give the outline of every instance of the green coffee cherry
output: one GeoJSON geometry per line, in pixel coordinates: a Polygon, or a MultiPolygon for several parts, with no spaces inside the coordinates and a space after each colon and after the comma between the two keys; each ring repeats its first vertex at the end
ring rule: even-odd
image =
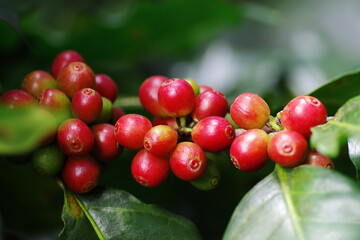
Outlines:
{"type": "Polygon", "coordinates": [[[60,149],[56,144],[52,144],[40,148],[34,151],[34,152],[31,159],[33,168],[36,173],[42,176],[53,176],[57,174],[61,169],[65,160],[65,156],[60,149]]]}
{"type": "Polygon", "coordinates": [[[197,96],[200,94],[200,89],[198,85],[195,80],[188,78],[184,78],[184,80],[190,84],[194,91],[196,97],[197,96]]]}
{"type": "Polygon", "coordinates": [[[106,123],[110,122],[113,116],[113,106],[112,102],[108,99],[104,97],[102,97],[103,105],[102,110],[99,117],[96,119],[94,123],[106,123]]]}
{"type": "Polygon", "coordinates": [[[189,181],[192,185],[200,190],[206,191],[214,189],[218,184],[220,180],[220,173],[217,166],[215,162],[208,160],[205,172],[201,177],[193,181],[189,181]]]}

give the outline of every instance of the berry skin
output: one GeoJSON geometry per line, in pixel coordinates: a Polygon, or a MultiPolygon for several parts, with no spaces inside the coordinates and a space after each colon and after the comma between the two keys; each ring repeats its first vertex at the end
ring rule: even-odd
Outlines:
{"type": "Polygon", "coordinates": [[[199,86],[200,94],[206,91],[211,90],[215,90],[211,87],[206,85],[201,85],[199,86]]]}
{"type": "Polygon", "coordinates": [[[196,98],[195,106],[193,111],[192,114],[193,119],[199,121],[205,118],[206,117],[212,116],[216,116],[225,117],[228,111],[228,102],[226,98],[221,92],[214,90],[209,90],[207,91],[202,93],[198,96],[196,98]]]}
{"type": "Polygon", "coordinates": [[[120,118],[116,123],[114,132],[117,140],[119,144],[126,148],[131,149],[139,149],[143,148],[143,142],[145,134],[152,128],[151,122],[145,117],[141,115],[137,114],[126,114],[120,118]]]}
{"type": "Polygon", "coordinates": [[[134,179],[140,184],[147,187],[154,187],[158,186],[164,182],[167,178],[170,172],[169,162],[167,158],[155,155],[148,152],[144,149],[141,149],[135,156],[132,162],[131,167],[131,172],[134,179]]]}
{"type": "Polygon", "coordinates": [[[153,154],[161,156],[165,156],[169,154],[175,147],[177,143],[178,137],[177,133],[175,130],[168,126],[164,125],[153,126],[145,135],[144,140],[144,148],[149,152],[153,154]]]}
{"type": "Polygon", "coordinates": [[[215,162],[211,161],[207,161],[207,164],[206,169],[203,175],[197,179],[189,182],[193,185],[193,186],[200,190],[205,191],[211,190],[215,188],[219,183],[220,179],[221,179],[219,170],[215,162]]]}
{"type": "Polygon", "coordinates": [[[101,112],[103,107],[103,103],[101,95],[96,91],[94,89],[88,88],[84,88],[76,93],[72,99],[71,104],[71,110],[73,114],[74,117],[79,119],[88,124],[96,120],[99,116],[101,112]]]}
{"type": "Polygon", "coordinates": [[[83,58],[80,54],[75,51],[71,50],[67,50],[58,54],[54,60],[52,64],[52,67],[51,72],[54,77],[57,78],[58,75],[61,69],[62,69],[69,64],[73,62],[85,62],[83,58]]]}
{"type": "Polygon", "coordinates": [[[209,117],[203,119],[193,127],[191,135],[194,142],[200,146],[203,150],[211,152],[219,152],[229,148],[231,144],[235,137],[235,130],[229,121],[222,117],[215,116],[209,117]]]}
{"type": "Polygon", "coordinates": [[[282,166],[287,167],[294,167],[299,165],[304,162],[307,155],[308,149],[308,145],[307,141],[304,136],[295,131],[289,130],[283,130],[274,134],[270,139],[268,145],[268,154],[270,159],[282,166]]]}
{"type": "Polygon", "coordinates": [[[176,118],[170,117],[162,117],[154,116],[152,122],[153,126],[161,125],[165,125],[169,126],[173,129],[175,130],[178,129],[178,125],[176,121],[176,118]]]}
{"type": "Polygon", "coordinates": [[[112,160],[116,158],[122,153],[123,149],[123,148],[117,141],[114,132],[115,128],[113,125],[105,123],[100,123],[102,124],[97,124],[92,126],[91,129],[94,136],[94,146],[92,152],[93,156],[97,159],[103,161],[108,161],[112,160]]]}
{"type": "Polygon", "coordinates": [[[194,143],[190,142],[182,142],[177,144],[173,152],[171,153],[169,161],[170,163],[170,167],[173,173],[179,178],[185,181],[192,181],[197,179],[204,174],[206,167],[206,163],[207,163],[205,155],[203,151],[200,146],[194,143]]]}
{"type": "Polygon", "coordinates": [[[52,145],[47,145],[47,146],[36,149],[32,155],[31,159],[32,163],[32,166],[34,170],[38,175],[45,176],[55,176],[61,169],[65,160],[65,156],[63,153],[56,144],[50,144],[52,145]]]}
{"type": "Polygon", "coordinates": [[[320,166],[329,169],[334,169],[335,167],[333,161],[328,157],[320,153],[315,150],[311,149],[309,152],[307,157],[304,163],[305,164],[316,166],[320,166]]]}
{"type": "Polygon", "coordinates": [[[95,159],[88,155],[87,156],[75,157],[69,157],[66,161],[62,173],[63,180],[67,187],[72,191],[79,194],[87,193],[93,189],[98,185],[100,177],[100,167],[95,159]]]}
{"type": "Polygon", "coordinates": [[[317,98],[310,96],[300,96],[293,99],[286,105],[281,114],[281,121],[282,125],[285,129],[292,130],[296,131],[300,133],[308,139],[310,138],[311,134],[311,127],[325,123],[327,116],[327,112],[325,107],[317,98]]]}
{"type": "Polygon", "coordinates": [[[168,116],[175,117],[182,117],[187,115],[192,112],[195,104],[195,94],[193,89],[189,83],[182,79],[177,78],[173,78],[168,80],[161,85],[158,92],[158,96],[159,102],[167,114],[168,116]]]}
{"type": "Polygon", "coordinates": [[[94,136],[90,128],[82,121],[78,119],[68,119],[62,123],[59,127],[57,137],[57,142],[60,148],[64,153],[65,155],[70,156],[83,156],[89,154],[93,147],[94,143],[94,136]]]}
{"type": "Polygon", "coordinates": [[[146,79],[142,84],[139,89],[139,98],[142,105],[145,109],[147,111],[153,115],[156,116],[166,117],[166,113],[165,112],[160,105],[158,99],[158,91],[162,83],[163,83],[169,79],[165,76],[155,75],[146,79]]]}
{"type": "Polygon", "coordinates": [[[195,94],[195,96],[198,96],[200,93],[200,89],[198,85],[195,80],[188,78],[184,78],[184,80],[190,84],[193,89],[193,90],[195,94]]]}
{"type": "Polygon", "coordinates": [[[262,128],[268,120],[270,116],[270,110],[268,105],[261,97],[256,94],[252,93],[241,93],[232,103],[230,109],[230,114],[233,120],[239,127],[247,130],[255,128],[262,128]]]}
{"type": "Polygon", "coordinates": [[[69,99],[66,95],[66,94],[61,91],[57,89],[45,89],[39,96],[38,101],[38,105],[42,107],[50,112],[56,116],[58,120],[58,123],[62,123],[64,120],[68,119],[71,115],[71,103],[69,99]]]}
{"type": "Polygon", "coordinates": [[[262,168],[266,163],[268,159],[267,146],[269,141],[269,137],[267,133],[260,129],[251,129],[245,131],[235,138],[230,148],[230,158],[235,167],[241,171],[250,172],[256,171],[262,168]]]}
{"type": "Polygon", "coordinates": [[[113,80],[112,78],[105,74],[96,74],[95,77],[96,86],[95,84],[95,90],[99,92],[99,93],[102,97],[106,97],[108,99],[113,103],[116,99],[118,95],[118,88],[116,84],[113,80]]]}
{"type": "Polygon", "coordinates": [[[25,91],[16,89],[15,89],[5,92],[0,98],[0,104],[1,104],[11,109],[15,108],[35,106],[36,104],[36,99],[29,93],[25,91]]]}
{"type": "Polygon", "coordinates": [[[114,106],[113,107],[113,111],[112,122],[115,124],[119,118],[125,115],[125,112],[120,107],[114,106]]]}
{"type": "Polygon", "coordinates": [[[90,88],[95,89],[95,76],[92,70],[89,66],[84,63],[80,62],[73,62],[63,68],[59,73],[57,77],[57,81],[59,89],[65,93],[70,99],[80,90],[84,88],[90,88]]]}
{"type": "Polygon", "coordinates": [[[46,89],[56,89],[57,87],[57,83],[53,76],[46,72],[41,70],[37,70],[31,72],[27,74],[23,80],[21,85],[21,89],[29,93],[35,97],[37,99],[42,91],[46,89]]]}
{"type": "Polygon", "coordinates": [[[99,116],[98,117],[95,121],[94,123],[109,123],[111,120],[113,116],[113,106],[112,102],[108,99],[104,97],[102,97],[102,109],[99,116]]]}

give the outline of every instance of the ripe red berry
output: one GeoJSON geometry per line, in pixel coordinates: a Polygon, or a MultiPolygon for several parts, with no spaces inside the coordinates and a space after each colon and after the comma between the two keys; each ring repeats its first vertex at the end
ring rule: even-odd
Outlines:
{"type": "Polygon", "coordinates": [[[85,62],[83,58],[78,52],[71,50],[67,50],[58,54],[54,60],[52,64],[52,71],[51,69],[52,74],[56,79],[58,75],[61,69],[62,69],[69,64],[73,62],[85,62]]]}
{"type": "Polygon", "coordinates": [[[125,115],[125,113],[120,107],[114,106],[113,107],[113,111],[112,122],[115,124],[119,118],[125,115]]]}
{"type": "Polygon", "coordinates": [[[148,152],[144,149],[141,149],[135,156],[132,162],[131,167],[131,172],[134,179],[140,184],[147,187],[154,187],[158,186],[164,182],[167,178],[170,172],[169,162],[167,158],[155,155],[148,152]]]}
{"type": "Polygon", "coordinates": [[[297,131],[303,135],[307,138],[310,138],[311,134],[311,127],[325,123],[327,116],[327,112],[325,107],[317,98],[310,96],[300,96],[293,99],[286,105],[281,114],[281,121],[282,125],[285,129],[297,131]]]}
{"type": "Polygon", "coordinates": [[[195,94],[191,85],[184,80],[178,78],[174,78],[168,80],[161,85],[158,92],[159,103],[164,109],[168,116],[175,117],[182,117],[187,115],[192,112],[195,104],[195,94]]]}
{"type": "Polygon", "coordinates": [[[94,146],[92,152],[93,155],[96,159],[104,161],[109,161],[114,159],[119,156],[122,152],[123,151],[123,147],[117,142],[114,132],[115,128],[113,125],[105,123],[100,123],[102,124],[97,124],[92,126],[91,129],[93,133],[94,137],[94,146]]]}
{"type": "Polygon", "coordinates": [[[118,88],[116,84],[113,80],[112,78],[105,74],[96,74],[95,77],[96,84],[95,86],[95,90],[99,92],[99,93],[102,97],[106,97],[108,99],[113,103],[116,99],[118,95],[118,88]]]}
{"type": "Polygon", "coordinates": [[[79,119],[88,124],[96,120],[99,116],[101,112],[103,107],[103,103],[101,95],[96,91],[94,89],[88,88],[84,88],[76,93],[72,99],[71,104],[71,110],[73,114],[74,117],[79,119]]]}
{"type": "Polygon", "coordinates": [[[144,147],[147,151],[156,155],[163,156],[165,156],[169,154],[175,147],[177,143],[178,137],[177,133],[175,130],[168,126],[164,125],[153,126],[145,135],[144,140],[144,147]]]}
{"type": "Polygon", "coordinates": [[[35,97],[37,99],[42,91],[46,89],[52,89],[57,88],[57,83],[53,76],[46,72],[41,70],[36,70],[27,74],[23,80],[21,85],[21,89],[29,93],[35,97]]]}
{"type": "Polygon", "coordinates": [[[241,128],[245,129],[262,128],[268,120],[270,116],[270,110],[268,105],[261,97],[256,94],[252,93],[241,93],[232,103],[230,109],[230,114],[234,122],[241,128]]]}
{"type": "Polygon", "coordinates": [[[268,134],[264,131],[260,129],[251,129],[245,131],[235,138],[230,148],[230,157],[232,162],[236,168],[242,171],[249,172],[256,171],[260,169],[264,166],[268,159],[267,148],[269,138],[268,134]]]}
{"type": "Polygon", "coordinates": [[[161,116],[165,118],[166,114],[160,105],[158,99],[158,91],[162,83],[163,83],[169,79],[167,77],[158,75],[154,75],[146,79],[142,84],[139,89],[139,98],[142,105],[145,109],[147,111],[153,115],[156,116],[161,116]]]}
{"type": "Polygon", "coordinates": [[[196,100],[194,109],[192,113],[192,118],[198,121],[199,121],[205,118],[206,117],[212,116],[216,116],[225,117],[228,111],[228,102],[226,98],[221,92],[214,90],[209,90],[207,91],[202,93],[196,97],[196,100]]]}
{"type": "Polygon", "coordinates": [[[143,148],[143,142],[145,134],[152,128],[151,122],[145,117],[141,115],[137,114],[126,114],[120,118],[116,123],[114,132],[117,140],[119,144],[126,148],[131,149],[139,149],[143,148]]]}
{"type": "Polygon", "coordinates": [[[211,87],[206,85],[201,85],[199,86],[200,94],[206,91],[211,90],[215,90],[211,87]]]}
{"type": "Polygon", "coordinates": [[[328,157],[320,153],[313,149],[310,149],[306,159],[304,163],[305,164],[316,166],[319,166],[330,169],[334,169],[335,167],[333,161],[328,157]]]}
{"type": "Polygon", "coordinates": [[[294,167],[304,162],[307,155],[308,149],[308,144],[304,136],[295,131],[289,130],[283,130],[274,134],[270,139],[268,145],[268,154],[271,159],[282,166],[287,167],[294,167]]]}
{"type": "Polygon", "coordinates": [[[178,125],[176,121],[176,118],[170,117],[162,117],[154,116],[152,122],[153,126],[161,125],[165,125],[169,126],[173,129],[175,130],[178,129],[178,125]]]}
{"type": "Polygon", "coordinates": [[[87,156],[75,157],[69,157],[66,161],[64,167],[62,171],[62,175],[64,182],[69,189],[74,192],[80,194],[86,193],[92,190],[98,185],[100,177],[100,167],[94,158],[88,155],[87,156]]]}
{"type": "Polygon", "coordinates": [[[38,102],[39,106],[40,106],[47,110],[56,116],[58,120],[58,123],[60,123],[71,116],[71,103],[69,99],[66,95],[66,94],[61,91],[57,89],[46,89],[39,95],[38,102]]]}
{"type": "Polygon", "coordinates": [[[203,150],[211,152],[217,152],[222,151],[230,147],[231,144],[235,137],[235,130],[229,121],[222,117],[214,116],[212,117],[208,117],[203,119],[193,127],[191,135],[194,142],[200,146],[203,150]]]}
{"type": "Polygon", "coordinates": [[[200,146],[194,143],[190,142],[182,142],[177,144],[170,156],[170,167],[173,173],[179,178],[186,181],[190,181],[198,179],[205,172],[206,166],[207,161],[204,153],[200,146]]]}
{"type": "Polygon", "coordinates": [[[93,147],[94,143],[94,136],[90,128],[82,121],[78,119],[68,119],[62,123],[59,127],[57,137],[57,141],[60,148],[64,153],[65,155],[70,156],[83,156],[89,154],[93,147]]]}
{"type": "Polygon", "coordinates": [[[73,62],[63,68],[59,73],[57,77],[57,81],[59,89],[63,91],[67,96],[71,98],[80,90],[84,88],[90,88],[95,89],[95,76],[92,70],[89,66],[84,63],[80,62],[73,62]]]}
{"type": "Polygon", "coordinates": [[[0,98],[0,104],[4,105],[9,108],[27,107],[36,105],[36,100],[31,94],[27,92],[22,90],[14,89],[15,90],[10,90],[4,93],[0,98]]]}

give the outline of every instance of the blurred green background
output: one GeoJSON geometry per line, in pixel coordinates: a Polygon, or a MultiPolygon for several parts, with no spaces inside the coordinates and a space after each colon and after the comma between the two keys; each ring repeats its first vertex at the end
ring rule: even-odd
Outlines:
{"type": "MultiPolygon", "coordinates": [[[[191,78],[202,84],[209,85],[225,94],[230,102],[240,93],[248,91],[260,94],[267,100],[274,116],[294,96],[308,93],[339,74],[359,68],[360,54],[360,2],[355,0],[281,1],[220,1],[163,0],[151,1],[90,1],[0,0],[0,95],[7,90],[20,88],[20,84],[26,74],[34,70],[50,71],[52,61],[59,52],[70,49],[78,51],[95,73],[106,73],[115,80],[119,88],[119,97],[136,96],[141,83],[151,75],[160,74],[170,77],[191,78]]],[[[131,177],[130,164],[135,151],[125,151],[119,158],[103,167],[102,184],[126,190],[146,203],[154,203],[192,220],[198,227],[204,239],[220,239],[235,207],[246,192],[274,168],[271,162],[262,170],[255,173],[241,173],[232,166],[227,152],[211,156],[219,163],[222,176],[220,186],[209,192],[204,192],[172,176],[159,188],[147,189],[137,184],[131,177]]],[[[36,176],[29,165],[20,165],[7,161],[0,161],[0,210],[5,231],[9,234],[24,239],[55,239],[62,226],[60,215],[63,202],[62,193],[54,181],[36,176]]],[[[141,108],[124,109],[127,113],[136,112],[151,117],[141,108]]]]}

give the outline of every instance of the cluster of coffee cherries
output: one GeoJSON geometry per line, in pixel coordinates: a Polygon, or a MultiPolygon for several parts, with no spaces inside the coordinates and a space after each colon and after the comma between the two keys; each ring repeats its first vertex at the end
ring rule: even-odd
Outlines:
{"type": "Polygon", "coordinates": [[[51,73],[41,70],[36,70],[28,73],[22,81],[21,88],[7,91],[0,98],[0,104],[11,109],[17,109],[27,107],[41,110],[47,121],[54,123],[53,129],[39,143],[31,154],[30,159],[35,170],[38,174],[51,176],[60,175],[68,188],[77,193],[85,193],[97,186],[100,176],[100,162],[107,162],[118,157],[124,149],[116,141],[114,133],[114,124],[124,113],[121,108],[112,105],[118,94],[118,88],[112,78],[105,74],[94,74],[93,70],[86,64],[83,58],[77,51],[67,50],[57,54],[52,64],[51,73]]]}

